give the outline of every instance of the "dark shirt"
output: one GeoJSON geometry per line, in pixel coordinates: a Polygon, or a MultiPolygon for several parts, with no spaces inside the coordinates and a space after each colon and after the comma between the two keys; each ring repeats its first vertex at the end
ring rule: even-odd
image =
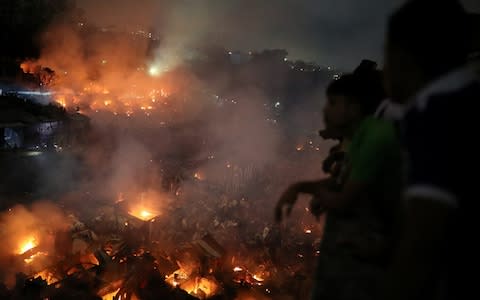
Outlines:
{"type": "Polygon", "coordinates": [[[448,299],[465,299],[461,295],[468,295],[477,284],[472,281],[477,276],[472,274],[476,269],[468,270],[469,266],[473,266],[479,254],[473,230],[476,226],[473,214],[476,195],[476,171],[478,152],[474,150],[476,145],[473,121],[478,113],[473,104],[480,100],[480,84],[474,80],[474,76],[468,76],[465,71],[457,71],[441,79],[420,95],[406,113],[402,125],[402,138],[408,154],[408,180],[406,192],[407,199],[421,198],[434,199],[449,207],[452,211],[453,218],[443,242],[437,253],[432,253],[437,259],[437,268],[434,272],[442,282],[442,288],[448,299]]]}

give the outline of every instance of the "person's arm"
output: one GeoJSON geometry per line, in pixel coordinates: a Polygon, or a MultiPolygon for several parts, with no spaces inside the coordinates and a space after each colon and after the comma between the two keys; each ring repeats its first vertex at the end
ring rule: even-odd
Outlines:
{"type": "Polygon", "coordinates": [[[349,165],[348,178],[340,192],[336,192],[331,190],[319,189],[309,191],[315,196],[312,200],[311,206],[313,211],[320,207],[328,209],[343,209],[351,205],[352,201],[362,201],[368,194],[370,188],[374,187],[378,182],[379,175],[385,167],[386,160],[390,157],[396,158],[391,155],[392,151],[399,152],[399,146],[397,143],[393,127],[386,124],[381,124],[376,127],[369,128],[368,131],[363,133],[362,142],[349,151],[348,155],[350,166],[349,165]]]}
{"type": "Polygon", "coordinates": [[[356,182],[352,181],[348,181],[344,186],[342,190],[338,192],[333,191],[322,188],[313,190],[310,192],[315,196],[311,203],[312,211],[315,211],[321,208],[328,209],[343,209],[349,206],[354,200],[363,198],[367,192],[368,188],[368,183],[356,182]]]}
{"type": "Polygon", "coordinates": [[[333,184],[333,179],[330,177],[315,181],[305,181],[296,183],[287,188],[283,193],[277,203],[275,210],[275,219],[277,222],[281,222],[283,218],[289,216],[294,205],[297,199],[299,194],[303,193],[308,194],[313,194],[321,190],[326,189],[333,184]]]}

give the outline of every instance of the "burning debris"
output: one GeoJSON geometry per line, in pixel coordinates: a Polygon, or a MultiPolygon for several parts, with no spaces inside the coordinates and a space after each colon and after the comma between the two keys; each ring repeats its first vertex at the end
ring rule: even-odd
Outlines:
{"type": "MultiPolygon", "coordinates": [[[[223,223],[216,226],[212,233],[202,234],[201,224],[195,224],[193,239],[187,239],[191,220],[180,217],[185,214],[174,207],[160,212],[157,207],[146,204],[145,197],[140,197],[131,203],[121,197],[121,201],[113,202],[110,209],[98,208],[94,218],[81,222],[77,216],[63,214],[53,206],[47,206],[58,213],[56,225],[40,220],[36,210],[17,207],[4,213],[2,224],[8,227],[16,226],[23,234],[4,237],[12,241],[12,251],[7,255],[15,261],[13,267],[3,270],[0,275],[11,289],[7,290],[11,295],[30,293],[40,297],[52,299],[82,286],[85,293],[104,299],[199,299],[248,299],[245,293],[268,299],[277,299],[274,295],[289,294],[296,298],[300,290],[292,291],[289,282],[298,282],[307,261],[307,254],[300,260],[296,257],[288,263],[278,262],[274,248],[285,242],[275,236],[277,231],[269,227],[258,227],[259,233],[252,241],[236,240],[232,232],[238,232],[238,225],[223,223]],[[19,274],[8,284],[7,276],[19,274]],[[32,220],[24,222],[27,214],[32,220]],[[231,243],[225,248],[222,243],[231,243]]],[[[295,245],[285,244],[282,248],[289,247],[314,252],[312,245],[300,244],[295,245]]],[[[249,238],[249,233],[241,236],[249,238]]],[[[181,197],[175,200],[181,202],[181,197]]]]}

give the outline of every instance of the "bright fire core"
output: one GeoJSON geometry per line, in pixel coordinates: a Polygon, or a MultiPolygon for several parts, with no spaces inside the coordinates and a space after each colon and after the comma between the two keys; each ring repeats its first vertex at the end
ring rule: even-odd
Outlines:
{"type": "Polygon", "coordinates": [[[18,254],[23,254],[28,251],[36,247],[38,244],[34,237],[28,237],[28,238],[22,241],[18,249],[18,254]]]}
{"type": "Polygon", "coordinates": [[[133,209],[129,211],[129,214],[135,217],[144,221],[146,221],[150,220],[159,214],[149,209],[143,208],[145,207],[141,207],[139,208],[133,209]]]}

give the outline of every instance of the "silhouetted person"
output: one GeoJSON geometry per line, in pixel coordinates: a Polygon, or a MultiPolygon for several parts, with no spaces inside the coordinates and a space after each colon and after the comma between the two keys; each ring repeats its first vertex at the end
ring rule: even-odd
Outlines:
{"type": "Polygon", "coordinates": [[[276,219],[281,221],[285,208],[288,215],[299,194],[304,193],[314,196],[311,205],[313,213],[326,209],[328,213],[323,240],[321,246],[314,291],[311,299],[370,299],[374,293],[373,285],[386,266],[391,256],[396,206],[396,198],[400,192],[400,149],[392,123],[373,117],[373,113],[384,96],[380,73],[371,67],[362,66],[353,74],[348,74],[331,83],[327,90],[328,101],[324,109],[326,128],[332,128],[345,140],[351,141],[346,148],[347,166],[344,181],[338,189],[332,189],[331,178],[317,181],[301,182],[292,185],[283,194],[276,207],[276,219]]]}
{"type": "Polygon", "coordinates": [[[472,41],[470,45],[469,56],[469,63],[474,70],[477,74],[478,78],[480,78],[480,14],[469,14],[469,22],[470,28],[472,32],[472,41]]]}
{"type": "Polygon", "coordinates": [[[467,59],[469,36],[466,14],[458,1],[409,1],[391,16],[388,27],[385,58],[385,71],[387,86],[392,100],[408,106],[402,125],[403,139],[408,155],[408,182],[404,194],[406,207],[403,234],[383,299],[466,299],[478,292],[473,290],[477,283],[473,281],[478,275],[470,275],[466,269],[478,262],[478,251],[472,230],[476,228],[473,203],[477,188],[476,175],[470,175],[477,165],[477,152],[471,149],[467,153],[462,145],[465,141],[471,141],[473,136],[473,121],[479,113],[472,105],[480,100],[480,87],[471,71],[464,66],[467,59]]]}

